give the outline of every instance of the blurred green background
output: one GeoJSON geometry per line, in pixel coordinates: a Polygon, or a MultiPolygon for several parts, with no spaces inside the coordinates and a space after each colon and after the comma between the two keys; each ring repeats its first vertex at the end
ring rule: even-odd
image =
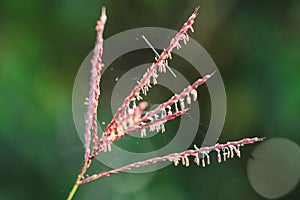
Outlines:
{"type": "MultiPolygon", "coordinates": [[[[216,63],[222,75],[226,89],[228,105],[226,123],[219,142],[253,136],[284,137],[300,145],[300,125],[299,121],[300,85],[299,77],[300,57],[300,2],[296,0],[276,1],[207,0],[199,1],[169,0],[150,0],[102,1],[58,0],[46,1],[30,0],[26,2],[4,0],[0,2],[0,88],[1,94],[0,103],[1,107],[0,118],[0,152],[1,156],[0,167],[0,199],[8,200],[15,199],[65,199],[83,162],[83,146],[75,129],[72,113],[72,86],[81,63],[93,47],[95,35],[94,27],[99,15],[101,6],[107,6],[108,21],[105,31],[105,38],[129,29],[148,26],[163,27],[178,30],[196,6],[201,4],[201,10],[194,27],[196,32],[190,35],[204,46],[216,63]]],[[[255,145],[244,147],[242,159],[233,159],[219,165],[215,163],[204,169],[192,165],[190,168],[170,166],[156,172],[145,174],[120,174],[84,185],[80,188],[74,199],[112,199],[116,200],[131,199],[230,199],[260,200],[264,198],[255,192],[250,185],[246,171],[247,161],[255,145]]],[[[292,191],[281,199],[297,199],[300,195],[299,183],[292,191]]],[[[210,122],[203,121],[202,130],[210,122]]]]}

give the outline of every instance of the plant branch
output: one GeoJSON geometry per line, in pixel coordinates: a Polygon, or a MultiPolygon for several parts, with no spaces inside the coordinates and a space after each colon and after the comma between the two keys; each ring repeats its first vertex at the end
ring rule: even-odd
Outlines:
{"type": "MultiPolygon", "coordinates": [[[[207,160],[209,152],[213,151],[217,151],[218,155],[218,162],[221,162],[221,158],[220,151],[223,151],[223,155],[224,159],[233,157],[235,152],[239,158],[241,155],[239,147],[247,144],[251,144],[257,142],[263,141],[266,138],[260,138],[254,137],[256,138],[246,138],[238,141],[228,142],[225,144],[217,144],[213,146],[209,147],[196,148],[195,150],[187,150],[179,153],[175,153],[169,154],[165,156],[152,158],[144,161],[134,163],[112,170],[93,175],[80,181],[79,184],[83,184],[97,179],[129,170],[133,168],[137,168],[164,161],[173,161],[176,166],[180,159],[184,165],[189,166],[188,156],[195,156],[194,162],[199,165],[200,158],[198,156],[199,153],[204,154],[207,160]]],[[[208,161],[208,165],[209,163],[211,161],[208,161]]]]}
{"type": "Polygon", "coordinates": [[[185,44],[189,39],[187,32],[189,30],[194,31],[192,26],[197,15],[198,15],[198,11],[199,7],[197,7],[187,21],[176,35],[171,41],[168,47],[161,54],[156,60],[156,63],[152,64],[152,65],[143,76],[141,80],[138,83],[138,84],[125,99],[123,103],[114,116],[112,120],[107,127],[103,135],[104,140],[112,134],[117,133],[117,125],[116,123],[121,117],[124,113],[131,102],[135,102],[135,99],[139,100],[143,98],[140,95],[140,93],[146,94],[150,87],[150,80],[152,76],[154,86],[156,83],[156,79],[158,76],[157,71],[157,67],[160,72],[165,72],[167,64],[168,66],[167,59],[170,58],[171,60],[171,54],[172,50],[176,47],[177,49],[181,48],[179,41],[183,40],[185,44]]]}
{"type": "Polygon", "coordinates": [[[85,115],[85,131],[84,136],[85,156],[84,154],[85,163],[77,177],[72,189],[68,196],[67,200],[71,200],[76,192],[78,188],[80,181],[83,177],[86,171],[89,167],[92,159],[90,147],[91,145],[91,129],[93,134],[93,153],[98,150],[96,149],[98,140],[97,131],[98,127],[97,126],[97,111],[98,103],[100,92],[100,86],[101,70],[103,66],[102,60],[103,48],[103,36],[104,26],[107,20],[106,11],[105,7],[102,7],[102,12],[100,18],[97,22],[96,28],[97,34],[96,41],[93,54],[93,57],[91,61],[91,75],[89,92],[89,96],[86,103],[87,105],[87,111],[85,115]]]}
{"type": "MultiPolygon", "coordinates": [[[[184,104],[184,100],[186,96],[187,98],[187,103],[189,104],[191,103],[190,96],[189,97],[190,93],[194,96],[193,97],[194,102],[197,98],[197,93],[195,89],[196,89],[201,85],[205,83],[209,78],[215,74],[215,72],[205,76],[201,79],[199,79],[196,81],[190,86],[189,86],[182,91],[179,95],[175,95],[166,102],[161,104],[156,108],[153,110],[146,113],[139,121],[139,123],[143,122],[147,120],[157,114],[166,109],[170,106],[174,104],[177,104],[178,101],[180,101],[180,106],[182,110],[185,108],[184,104]]],[[[177,112],[177,105],[175,105],[177,112]]]]}
{"type": "Polygon", "coordinates": [[[93,152],[98,151],[95,149],[98,145],[94,145],[98,142],[97,129],[98,129],[97,124],[97,111],[98,103],[100,92],[100,86],[101,70],[103,66],[102,60],[103,48],[103,35],[104,27],[107,18],[106,13],[105,7],[103,7],[100,19],[97,22],[96,28],[97,34],[93,55],[91,62],[91,75],[89,92],[89,96],[87,100],[87,111],[85,117],[85,132],[84,136],[85,140],[85,162],[87,162],[91,154],[90,152],[91,134],[91,128],[93,132],[93,152]]]}

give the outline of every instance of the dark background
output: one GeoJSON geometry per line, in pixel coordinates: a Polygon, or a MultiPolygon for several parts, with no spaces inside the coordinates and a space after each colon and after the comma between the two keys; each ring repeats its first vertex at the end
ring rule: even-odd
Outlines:
{"type": "MultiPolygon", "coordinates": [[[[94,27],[100,13],[100,7],[106,5],[108,18],[104,36],[106,38],[125,30],[146,26],[162,27],[178,30],[196,6],[201,5],[200,13],[194,27],[196,32],[190,35],[203,45],[217,64],[225,84],[227,97],[227,114],[226,123],[219,142],[253,136],[284,137],[300,145],[300,126],[299,120],[300,84],[299,79],[300,55],[300,2],[295,0],[277,1],[206,0],[200,1],[167,0],[87,1],[74,0],[48,1],[29,0],[25,2],[19,1],[1,0],[0,5],[0,126],[0,199],[65,199],[83,162],[83,146],[76,131],[72,116],[72,86],[81,63],[93,47],[95,35],[94,27]]],[[[246,164],[254,145],[244,147],[244,156],[240,159],[235,158],[219,165],[215,163],[204,169],[192,165],[188,168],[171,166],[155,172],[141,175],[129,174],[120,174],[81,186],[74,199],[220,199],[250,199],[257,200],[265,199],[253,190],[247,177],[246,164]]],[[[281,199],[296,199],[300,193],[299,185],[281,199]]],[[[205,130],[205,125],[209,124],[204,117],[203,126],[198,128],[205,130]]]]}

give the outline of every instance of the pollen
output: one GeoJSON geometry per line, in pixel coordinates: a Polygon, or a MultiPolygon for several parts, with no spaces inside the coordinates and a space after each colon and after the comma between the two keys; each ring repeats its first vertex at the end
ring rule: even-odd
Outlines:
{"type": "Polygon", "coordinates": [[[191,92],[191,94],[193,97],[193,101],[196,101],[197,99],[197,92],[194,88],[191,92]]]}

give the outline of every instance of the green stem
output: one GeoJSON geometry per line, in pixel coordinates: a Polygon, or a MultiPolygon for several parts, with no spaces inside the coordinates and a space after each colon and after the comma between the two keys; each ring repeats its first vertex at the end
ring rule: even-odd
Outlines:
{"type": "Polygon", "coordinates": [[[79,185],[76,183],[75,183],[70,193],[69,194],[68,198],[66,199],[68,200],[72,200],[73,197],[77,190],[79,185]]]}
{"type": "Polygon", "coordinates": [[[76,192],[78,188],[81,183],[82,182],[80,182],[87,169],[89,168],[92,158],[89,158],[85,164],[84,165],[78,176],[76,181],[67,199],[68,200],[72,200],[72,199],[76,192]]]}

